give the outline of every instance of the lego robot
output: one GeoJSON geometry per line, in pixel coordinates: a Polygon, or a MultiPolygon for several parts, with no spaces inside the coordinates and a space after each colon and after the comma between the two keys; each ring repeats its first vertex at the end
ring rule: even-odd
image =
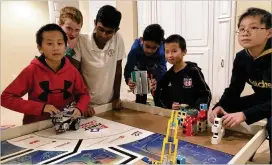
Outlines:
{"type": "Polygon", "coordinates": [[[75,118],[77,119],[72,119],[72,115],[74,111],[75,105],[75,103],[72,103],[63,109],[65,110],[63,111],[59,114],[58,114],[51,116],[52,118],[52,122],[54,126],[54,131],[55,129],[56,133],[62,133],[67,131],[68,130],[78,130],[80,127],[80,121],[81,117],[75,118]]]}

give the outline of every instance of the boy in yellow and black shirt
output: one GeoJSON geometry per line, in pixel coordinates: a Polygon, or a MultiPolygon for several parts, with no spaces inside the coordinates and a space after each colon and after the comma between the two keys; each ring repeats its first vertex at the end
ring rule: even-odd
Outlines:
{"type": "Polygon", "coordinates": [[[226,88],[224,93],[219,102],[214,107],[209,119],[213,123],[214,118],[219,115],[223,115],[223,127],[233,127],[244,121],[248,124],[250,124],[266,118],[268,119],[267,130],[269,135],[270,153],[270,162],[271,160],[271,127],[272,123],[271,118],[271,91],[272,93],[271,74],[272,38],[272,17],[270,12],[257,8],[250,8],[239,18],[238,27],[238,40],[240,44],[244,49],[236,54],[236,57],[234,61],[230,86],[226,88]],[[254,92],[254,94],[242,97],[240,97],[246,82],[251,85],[254,92]]]}

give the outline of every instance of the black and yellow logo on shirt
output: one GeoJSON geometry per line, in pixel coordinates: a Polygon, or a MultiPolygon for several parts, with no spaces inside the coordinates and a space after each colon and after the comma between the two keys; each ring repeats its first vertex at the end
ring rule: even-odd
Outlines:
{"type": "Polygon", "coordinates": [[[251,85],[261,88],[272,88],[272,83],[270,82],[265,82],[264,80],[258,81],[254,81],[250,79],[249,78],[249,83],[250,81],[251,85]]]}

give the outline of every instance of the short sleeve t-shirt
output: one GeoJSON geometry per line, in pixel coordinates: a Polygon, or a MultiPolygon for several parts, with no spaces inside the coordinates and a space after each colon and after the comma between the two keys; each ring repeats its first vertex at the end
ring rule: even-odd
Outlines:
{"type": "Polygon", "coordinates": [[[104,104],[110,102],[113,96],[113,89],[115,77],[117,61],[121,60],[126,57],[124,42],[122,36],[117,32],[106,44],[103,50],[98,48],[93,37],[93,33],[84,34],[80,34],[77,45],[75,49],[77,57],[81,56],[81,72],[87,86],[89,90],[91,97],[91,104],[104,104]]]}

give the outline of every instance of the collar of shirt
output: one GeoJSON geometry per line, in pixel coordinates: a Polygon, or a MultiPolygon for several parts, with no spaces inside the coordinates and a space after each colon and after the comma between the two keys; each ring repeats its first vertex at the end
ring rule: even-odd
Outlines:
{"type": "Polygon", "coordinates": [[[91,49],[93,51],[100,52],[104,52],[110,49],[114,49],[114,45],[116,44],[113,43],[113,39],[115,36],[115,34],[113,35],[111,39],[107,42],[103,49],[100,49],[98,48],[96,43],[94,39],[94,35],[96,32],[96,30],[94,30],[92,34],[91,41],[91,46],[92,44],[91,49]]]}

